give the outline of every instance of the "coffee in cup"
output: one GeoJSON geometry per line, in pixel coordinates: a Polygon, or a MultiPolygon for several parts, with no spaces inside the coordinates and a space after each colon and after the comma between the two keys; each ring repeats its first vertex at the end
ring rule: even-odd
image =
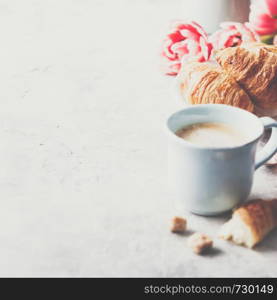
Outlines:
{"type": "Polygon", "coordinates": [[[185,140],[193,144],[204,147],[235,147],[243,144],[247,142],[247,136],[240,131],[235,127],[228,124],[213,122],[206,122],[202,123],[198,123],[183,127],[175,132],[176,135],[185,140]]]}

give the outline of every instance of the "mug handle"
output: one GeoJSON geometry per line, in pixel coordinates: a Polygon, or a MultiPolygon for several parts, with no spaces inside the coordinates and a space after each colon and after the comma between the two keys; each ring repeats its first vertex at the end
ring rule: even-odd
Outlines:
{"type": "Polygon", "coordinates": [[[255,164],[255,170],[259,168],[261,166],[273,156],[277,151],[277,122],[273,119],[269,117],[264,117],[259,119],[263,122],[263,124],[265,129],[270,128],[272,128],[272,132],[270,138],[262,150],[257,153],[255,164]]]}

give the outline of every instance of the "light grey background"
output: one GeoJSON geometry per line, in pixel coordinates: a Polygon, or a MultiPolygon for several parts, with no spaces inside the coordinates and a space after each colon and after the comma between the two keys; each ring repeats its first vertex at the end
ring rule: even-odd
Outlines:
{"type": "MultiPolygon", "coordinates": [[[[165,117],[183,106],[173,96],[173,79],[162,75],[159,69],[159,50],[160,42],[170,20],[174,18],[181,18],[183,1],[171,0],[116,0],[58,0],[39,1],[31,0],[0,0],[0,74],[1,78],[0,97],[1,104],[0,115],[0,242],[0,276],[277,276],[276,260],[277,240],[276,231],[255,250],[244,249],[219,240],[215,241],[216,251],[208,257],[197,257],[186,248],[186,236],[180,237],[170,234],[168,224],[170,218],[176,214],[184,214],[168,192],[166,181],[166,141],[163,129],[165,117]]],[[[252,196],[272,197],[277,195],[276,170],[263,168],[258,171],[252,196]]],[[[189,216],[189,231],[199,230],[215,236],[220,225],[226,218],[206,218],[189,216]]]]}

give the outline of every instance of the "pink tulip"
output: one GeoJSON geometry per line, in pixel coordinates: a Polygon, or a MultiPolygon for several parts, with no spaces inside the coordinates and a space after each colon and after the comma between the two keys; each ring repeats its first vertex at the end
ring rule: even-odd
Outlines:
{"type": "MultiPolygon", "coordinates": [[[[269,13],[273,18],[277,18],[277,1],[275,0],[263,0],[265,3],[265,5],[269,13]]],[[[260,1],[262,0],[258,0],[260,1]]]]}
{"type": "Polygon", "coordinates": [[[164,58],[165,66],[165,73],[168,75],[177,75],[181,67],[181,63],[187,61],[191,59],[201,62],[209,60],[211,53],[212,49],[212,45],[208,41],[208,37],[206,32],[200,25],[195,22],[176,22],[172,27],[170,32],[165,39],[163,44],[162,57],[164,58]]]}
{"type": "Polygon", "coordinates": [[[253,42],[258,41],[260,40],[257,34],[251,27],[249,23],[241,24],[243,23],[231,22],[224,22],[220,24],[221,29],[220,29],[210,36],[210,41],[212,44],[214,49],[221,49],[229,47],[239,46],[240,45],[244,42],[253,42]]]}
{"type": "Polygon", "coordinates": [[[263,35],[269,35],[274,33],[277,32],[277,19],[274,19],[273,15],[274,16],[276,17],[277,1],[275,0],[259,0],[252,4],[251,6],[251,10],[249,18],[251,24],[254,29],[258,34],[263,35]]]}

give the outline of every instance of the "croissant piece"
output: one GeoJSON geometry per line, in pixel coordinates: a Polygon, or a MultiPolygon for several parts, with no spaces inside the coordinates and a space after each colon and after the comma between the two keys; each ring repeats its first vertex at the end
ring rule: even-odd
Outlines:
{"type": "Polygon", "coordinates": [[[243,205],[239,208],[235,210],[233,214],[231,219],[222,226],[219,236],[226,240],[232,240],[234,243],[246,246],[250,248],[254,247],[257,243],[261,242],[268,233],[277,227],[277,199],[273,199],[268,201],[258,200],[251,201],[243,205]]]}
{"type": "Polygon", "coordinates": [[[254,110],[254,106],[246,92],[242,89],[232,76],[228,74],[217,65],[212,63],[206,63],[192,62],[187,64],[186,64],[177,77],[179,90],[185,101],[190,104],[204,104],[208,103],[221,104],[225,104],[242,108],[251,112],[254,110]]]}
{"type": "Polygon", "coordinates": [[[277,111],[277,47],[273,46],[269,46],[261,43],[251,43],[247,44],[244,44],[238,47],[228,48],[221,50],[216,53],[216,60],[225,71],[233,77],[246,92],[254,103],[257,108],[257,112],[262,112],[264,110],[269,110],[274,115],[277,111]]]}

